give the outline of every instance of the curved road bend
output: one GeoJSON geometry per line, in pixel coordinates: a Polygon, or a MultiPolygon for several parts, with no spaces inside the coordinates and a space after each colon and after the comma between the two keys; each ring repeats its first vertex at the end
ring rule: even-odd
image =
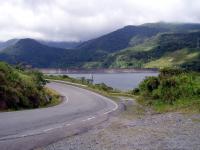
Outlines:
{"type": "Polygon", "coordinates": [[[47,86],[57,91],[66,98],[60,105],[58,105],[53,107],[38,109],[29,110],[13,112],[6,112],[0,113],[0,149],[2,150],[7,149],[12,150],[17,149],[31,149],[48,144],[57,140],[67,134],[65,132],[77,127],[75,126],[84,122],[86,123],[92,121],[98,120],[98,116],[105,115],[114,110],[117,109],[117,104],[107,98],[93,92],[84,89],[61,83],[51,82],[47,86]]]}

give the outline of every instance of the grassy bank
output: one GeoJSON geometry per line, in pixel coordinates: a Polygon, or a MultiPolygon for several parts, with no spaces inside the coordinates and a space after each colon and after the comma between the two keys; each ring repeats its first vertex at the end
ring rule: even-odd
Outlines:
{"type": "Polygon", "coordinates": [[[157,77],[147,77],[144,81],[140,83],[139,88],[133,90],[133,94],[138,95],[138,102],[148,107],[152,107],[156,112],[179,111],[184,112],[200,112],[200,73],[177,69],[171,69],[167,68],[161,70],[159,76],[157,77]]]}
{"type": "Polygon", "coordinates": [[[25,70],[22,68],[15,66],[11,66],[5,63],[1,62],[0,63],[0,111],[10,110],[14,110],[29,109],[43,107],[49,105],[54,105],[52,104],[58,103],[58,98],[57,94],[46,88],[45,87],[46,81],[44,78],[43,74],[39,72],[30,70],[25,70]]]}
{"type": "Polygon", "coordinates": [[[42,108],[46,107],[50,107],[55,106],[61,103],[62,102],[62,98],[59,93],[56,93],[58,92],[54,90],[49,88],[45,88],[45,91],[50,98],[51,100],[47,103],[39,107],[44,107],[42,108]]]}

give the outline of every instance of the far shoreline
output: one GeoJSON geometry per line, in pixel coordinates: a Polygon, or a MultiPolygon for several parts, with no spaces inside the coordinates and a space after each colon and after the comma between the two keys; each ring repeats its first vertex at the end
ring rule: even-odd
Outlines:
{"type": "Polygon", "coordinates": [[[159,69],[155,68],[129,68],[131,69],[127,68],[113,69],[69,69],[65,68],[67,69],[61,68],[37,68],[39,69],[35,69],[45,74],[102,74],[100,73],[106,74],[123,73],[156,73],[160,70],[159,69]]]}

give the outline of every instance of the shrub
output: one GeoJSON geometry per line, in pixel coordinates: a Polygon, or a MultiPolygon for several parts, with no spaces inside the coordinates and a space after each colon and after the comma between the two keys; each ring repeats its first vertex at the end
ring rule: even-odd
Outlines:
{"type": "Polygon", "coordinates": [[[46,80],[44,78],[42,73],[34,71],[27,71],[19,70],[8,65],[8,64],[0,62],[0,103],[3,104],[3,108],[0,107],[0,109],[3,109],[8,108],[12,109],[29,108],[33,108],[38,107],[42,104],[44,103],[45,98],[44,85],[46,84],[46,80]]]}
{"type": "Polygon", "coordinates": [[[153,90],[157,89],[160,83],[159,82],[158,78],[156,77],[146,77],[146,79],[142,82],[141,82],[139,86],[139,90],[140,90],[142,94],[149,96],[150,96],[153,90]]]}
{"type": "Polygon", "coordinates": [[[106,85],[107,84],[101,83],[99,84],[95,84],[94,87],[100,90],[106,91],[106,92],[114,90],[113,89],[113,88],[106,85]]]}
{"type": "Polygon", "coordinates": [[[160,76],[160,78],[165,77],[170,77],[176,75],[181,75],[179,74],[187,73],[187,71],[182,69],[174,68],[164,68],[160,70],[159,78],[160,76]]]}
{"type": "Polygon", "coordinates": [[[62,75],[62,78],[67,79],[65,78],[69,78],[69,76],[67,75],[62,75]]]}
{"type": "Polygon", "coordinates": [[[183,70],[175,69],[170,69],[166,68],[162,70],[161,69],[159,76],[157,77],[148,77],[143,81],[141,82],[139,86],[139,90],[142,96],[147,97],[146,99],[157,100],[170,104],[172,104],[177,100],[183,98],[188,98],[196,96],[200,96],[200,78],[199,73],[188,72],[183,70]]]}
{"type": "Polygon", "coordinates": [[[132,94],[137,95],[141,92],[140,91],[139,88],[135,88],[134,90],[133,88],[132,94]]]}

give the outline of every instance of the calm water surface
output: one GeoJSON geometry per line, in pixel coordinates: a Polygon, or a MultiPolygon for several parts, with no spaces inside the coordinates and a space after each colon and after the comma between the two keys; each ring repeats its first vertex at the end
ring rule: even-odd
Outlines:
{"type": "MultiPolygon", "coordinates": [[[[142,80],[147,76],[156,76],[159,74],[157,73],[148,73],[144,72],[146,73],[119,73],[105,74],[107,73],[99,74],[93,74],[94,83],[105,83],[107,85],[117,89],[124,90],[130,90],[137,87],[142,80]]],[[[66,74],[71,77],[78,78],[84,77],[88,79],[91,79],[91,74],[66,74]]]]}

